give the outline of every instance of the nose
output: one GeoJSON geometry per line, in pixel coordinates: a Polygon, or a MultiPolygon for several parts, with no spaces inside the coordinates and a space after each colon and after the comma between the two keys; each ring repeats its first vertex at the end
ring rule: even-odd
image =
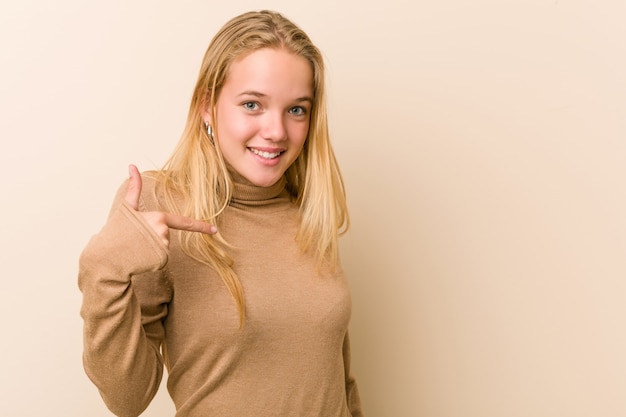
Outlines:
{"type": "Polygon", "coordinates": [[[268,112],[263,116],[261,135],[264,139],[275,142],[283,141],[286,137],[286,128],[285,124],[284,115],[278,112],[268,112]]]}

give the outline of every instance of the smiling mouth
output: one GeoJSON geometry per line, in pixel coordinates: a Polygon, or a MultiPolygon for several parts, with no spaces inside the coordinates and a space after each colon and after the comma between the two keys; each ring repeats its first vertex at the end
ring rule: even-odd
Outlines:
{"type": "Polygon", "coordinates": [[[273,152],[263,151],[253,148],[249,148],[250,151],[256,155],[266,159],[272,159],[276,158],[281,155],[284,151],[277,151],[273,152]]]}

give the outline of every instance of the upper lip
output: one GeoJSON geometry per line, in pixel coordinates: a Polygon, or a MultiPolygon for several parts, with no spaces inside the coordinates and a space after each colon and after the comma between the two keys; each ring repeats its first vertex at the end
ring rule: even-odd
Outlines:
{"type": "Polygon", "coordinates": [[[264,147],[248,146],[248,148],[253,149],[254,149],[261,152],[276,153],[280,153],[285,151],[285,149],[283,148],[268,147],[264,147]]]}

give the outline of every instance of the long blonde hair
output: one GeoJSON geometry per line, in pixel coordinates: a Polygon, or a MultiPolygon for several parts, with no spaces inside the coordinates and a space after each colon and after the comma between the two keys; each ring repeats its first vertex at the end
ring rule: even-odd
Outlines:
{"type": "MultiPolygon", "coordinates": [[[[232,197],[232,182],[216,139],[213,144],[206,131],[202,117],[203,109],[211,109],[211,120],[216,121],[215,108],[221,89],[224,84],[232,62],[262,48],[283,48],[308,60],[313,68],[314,94],[309,131],[303,150],[296,160],[286,172],[287,188],[296,204],[300,207],[300,226],[295,238],[303,251],[313,251],[320,267],[325,263],[332,269],[338,264],[338,238],[349,226],[344,185],[329,137],[325,91],[323,57],[305,33],[293,23],[278,13],[272,11],[247,12],[228,21],[212,40],[205,54],[192,98],[186,124],[181,138],[172,155],[161,170],[158,182],[165,194],[165,209],[215,224],[232,197]]],[[[189,256],[215,269],[234,298],[239,311],[241,326],[245,318],[244,294],[241,283],[233,269],[233,260],[228,254],[229,245],[218,235],[211,236],[199,233],[181,232],[181,246],[189,256]]]]}

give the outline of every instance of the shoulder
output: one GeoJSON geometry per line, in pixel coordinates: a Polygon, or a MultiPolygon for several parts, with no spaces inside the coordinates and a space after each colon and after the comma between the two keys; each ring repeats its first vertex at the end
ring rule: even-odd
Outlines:
{"type": "MultiPolygon", "coordinates": [[[[156,210],[160,205],[164,194],[162,190],[163,188],[158,185],[161,181],[160,179],[162,176],[159,171],[152,170],[141,172],[141,185],[140,206],[141,210],[146,211],[156,210]]],[[[125,199],[128,188],[129,180],[127,177],[120,185],[117,191],[114,201],[114,206],[115,206],[125,199]]]]}
{"type": "Polygon", "coordinates": [[[165,190],[163,184],[163,175],[160,171],[152,170],[141,172],[142,186],[140,201],[140,209],[143,211],[163,210],[163,204],[165,197],[165,190]]]}
{"type": "Polygon", "coordinates": [[[152,170],[148,170],[150,171],[145,171],[141,172],[142,186],[142,194],[147,191],[152,191],[156,189],[158,184],[163,176],[160,171],[152,170]]]}

